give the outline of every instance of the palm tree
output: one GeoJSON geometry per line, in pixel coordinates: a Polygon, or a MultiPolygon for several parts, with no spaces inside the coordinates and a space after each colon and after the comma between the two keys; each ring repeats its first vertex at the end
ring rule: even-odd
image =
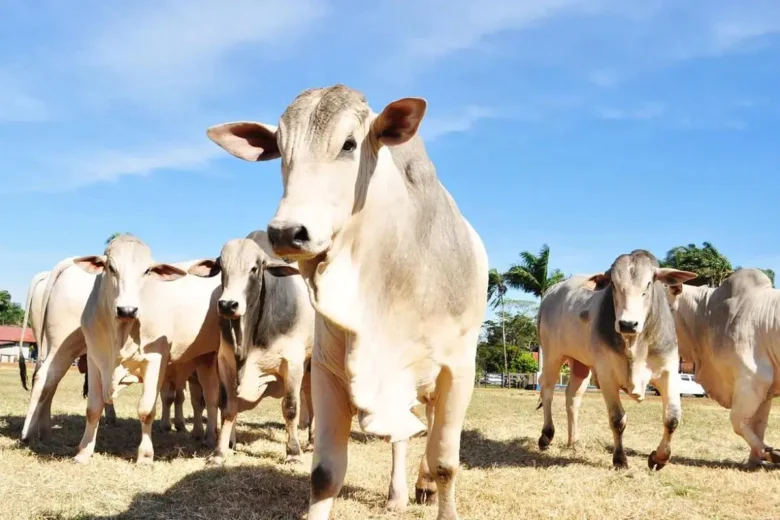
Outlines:
{"type": "Polygon", "coordinates": [[[520,253],[521,261],[519,264],[515,264],[504,274],[505,282],[509,287],[521,290],[534,295],[538,297],[542,297],[552,285],[564,280],[564,275],[560,270],[556,269],[549,273],[549,265],[550,249],[548,245],[544,244],[537,256],[527,250],[520,253]]]}
{"type": "Polygon", "coordinates": [[[500,307],[504,364],[504,373],[502,379],[502,386],[504,386],[508,371],[508,361],[506,345],[505,314],[505,300],[504,296],[508,289],[502,274],[496,269],[491,269],[489,272],[487,299],[493,309],[500,307]]]}

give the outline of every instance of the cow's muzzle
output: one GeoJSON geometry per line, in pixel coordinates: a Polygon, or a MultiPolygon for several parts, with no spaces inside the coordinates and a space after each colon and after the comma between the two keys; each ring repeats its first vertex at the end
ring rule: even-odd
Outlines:
{"type": "Polygon", "coordinates": [[[269,241],[276,254],[280,256],[298,256],[307,253],[311,242],[309,233],[306,227],[298,223],[281,221],[272,221],[267,227],[269,241]]]}
{"type": "Polygon", "coordinates": [[[121,321],[131,321],[137,319],[138,307],[118,306],[116,309],[116,317],[121,321]]]}
{"type": "Polygon", "coordinates": [[[238,313],[239,303],[233,300],[218,300],[218,311],[221,316],[228,319],[236,319],[240,317],[238,313]]]}

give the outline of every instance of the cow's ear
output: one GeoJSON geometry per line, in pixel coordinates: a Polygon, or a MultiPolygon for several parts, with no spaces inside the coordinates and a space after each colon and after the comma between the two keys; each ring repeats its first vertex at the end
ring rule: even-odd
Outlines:
{"type": "Polygon", "coordinates": [[[698,274],[691,272],[668,268],[657,268],[655,275],[655,279],[663,283],[668,286],[672,286],[681,284],[685,282],[696,278],[698,274]]]}
{"type": "Polygon", "coordinates": [[[221,272],[221,263],[218,258],[216,259],[204,259],[193,264],[188,270],[188,274],[205,278],[210,278],[215,276],[221,272]]]}
{"type": "Polygon", "coordinates": [[[404,98],[388,104],[372,123],[371,130],[377,142],[383,145],[390,146],[399,145],[408,141],[415,135],[426,112],[427,102],[421,98],[404,98]]]}
{"type": "Polygon", "coordinates": [[[94,255],[90,256],[87,256],[76,258],[72,262],[76,265],[88,273],[97,275],[104,272],[107,260],[106,256],[102,255],[94,255]]]}
{"type": "Polygon", "coordinates": [[[277,277],[284,277],[289,276],[296,275],[300,274],[299,270],[295,267],[279,261],[275,260],[269,260],[265,265],[265,270],[270,274],[277,277]]]}
{"type": "Polygon", "coordinates": [[[225,123],[208,128],[207,136],[218,145],[236,157],[249,161],[265,161],[279,158],[280,154],[276,137],[277,130],[275,126],[254,122],[243,121],[225,123]]]}
{"type": "Polygon", "coordinates": [[[158,263],[152,265],[147,271],[148,274],[162,281],[174,281],[187,275],[187,272],[170,264],[158,263]]]}
{"type": "Polygon", "coordinates": [[[591,276],[586,282],[586,286],[592,290],[600,290],[606,288],[611,282],[611,277],[609,272],[605,273],[601,273],[591,276]]]}

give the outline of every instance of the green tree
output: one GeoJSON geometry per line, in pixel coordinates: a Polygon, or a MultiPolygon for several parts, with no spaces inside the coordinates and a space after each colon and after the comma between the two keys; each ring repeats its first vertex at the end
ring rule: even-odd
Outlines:
{"type": "Polygon", "coordinates": [[[513,359],[513,363],[512,367],[514,372],[526,374],[531,373],[536,373],[538,370],[538,363],[531,352],[520,351],[517,356],[513,359]]]}
{"type": "Polygon", "coordinates": [[[560,270],[556,269],[551,272],[549,270],[550,249],[548,245],[544,244],[537,255],[527,251],[520,252],[521,262],[512,266],[504,276],[505,282],[509,287],[521,290],[539,297],[543,296],[552,285],[564,280],[564,275],[560,270]]]}
{"type": "Polygon", "coordinates": [[[489,272],[487,299],[493,309],[500,307],[500,314],[502,337],[502,345],[503,349],[504,365],[502,381],[506,381],[506,375],[508,371],[508,362],[506,346],[505,315],[505,302],[504,300],[505,294],[508,289],[503,276],[497,269],[491,269],[489,272]]]}
{"type": "Polygon", "coordinates": [[[0,325],[12,325],[21,326],[24,319],[24,308],[20,305],[11,301],[11,294],[6,290],[0,290],[0,325]]]}
{"type": "Polygon", "coordinates": [[[695,272],[699,277],[691,281],[691,285],[706,285],[713,287],[720,286],[724,279],[734,271],[732,265],[726,256],[722,254],[709,242],[703,242],[701,249],[695,244],[676,247],[667,252],[665,259],[661,263],[662,267],[668,267],[695,272]]]}
{"type": "Polygon", "coordinates": [[[775,272],[771,269],[767,268],[765,269],[761,269],[770,279],[772,283],[772,287],[776,286],[775,285],[775,272]]]}

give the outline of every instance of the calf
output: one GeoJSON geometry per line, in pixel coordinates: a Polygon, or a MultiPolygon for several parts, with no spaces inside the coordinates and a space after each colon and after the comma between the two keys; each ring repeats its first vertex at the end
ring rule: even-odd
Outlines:
{"type": "Polygon", "coordinates": [[[773,289],[771,280],[759,269],[743,269],[732,274],[719,288],[695,287],[679,284],[671,285],[668,289],[674,315],[681,358],[694,361],[697,380],[712,399],[731,411],[731,420],[734,431],[745,440],[750,449],[748,464],[753,467],[769,463],[780,464],[780,450],[765,444],[764,437],[773,397],[780,395],[780,290],[773,289]]]}
{"type": "Polygon", "coordinates": [[[309,289],[310,300],[317,313],[312,364],[312,393],[317,423],[311,481],[309,520],[328,518],[334,499],[342,487],[347,468],[347,448],[353,415],[357,414],[361,429],[394,442],[404,441],[426,428],[409,408],[418,401],[432,403],[434,419],[428,433],[426,455],[431,470],[426,476],[437,485],[440,519],[456,519],[455,482],[459,466],[460,435],[473,390],[476,348],[486,305],[488,263],[484,245],[439,180],[417,132],[428,104],[421,98],[404,98],[388,104],[379,114],[372,112],[363,94],[342,85],[301,92],[282,114],[279,127],[253,122],[228,123],[210,128],[207,135],[231,154],[249,161],[280,159],[285,192],[267,232],[276,255],[296,260],[309,289]]]}
{"type": "Polygon", "coordinates": [[[648,464],[651,469],[660,469],[668,462],[671,452],[671,438],[681,419],[678,368],[678,352],[673,319],[663,284],[676,284],[694,278],[695,274],[678,270],[660,268],[654,256],[644,250],[636,250],[629,254],[619,256],[605,274],[590,276],[574,276],[553,286],[543,298],[539,310],[538,326],[543,362],[541,378],[541,405],[544,410],[544,425],[539,441],[539,449],[546,450],[553,439],[552,402],[554,390],[564,358],[569,356],[574,362],[566,392],[567,415],[569,426],[569,445],[578,440],[577,416],[582,395],[587,387],[591,367],[598,372],[601,391],[606,404],[614,441],[613,466],[618,468],[628,467],[622,437],[626,424],[626,417],[619,395],[621,388],[639,403],[643,400],[647,384],[651,381],[661,394],[663,402],[664,433],[659,447],[648,456],[648,464]]]}
{"type": "Polygon", "coordinates": [[[314,311],[309,303],[305,285],[296,267],[269,256],[259,245],[260,240],[236,239],[225,244],[218,258],[200,261],[190,267],[189,274],[202,277],[214,277],[221,272],[222,290],[218,305],[222,333],[218,357],[220,381],[227,401],[223,405],[223,424],[214,458],[215,463],[222,461],[228,452],[237,413],[254,407],[266,396],[282,398],[282,410],[287,430],[286,452],[288,461],[296,460],[302,454],[298,436],[299,398],[305,373],[305,362],[310,358],[314,332],[314,311]]]}
{"type": "Polygon", "coordinates": [[[188,277],[175,283],[167,283],[185,276],[186,272],[180,266],[153,263],[150,249],[138,238],[128,235],[120,235],[107,245],[105,255],[76,258],[73,263],[97,277],[80,321],[86,339],[89,382],[86,428],[75,460],[85,464],[93,454],[99,418],[105,403],[112,402],[122,379],[129,374],[144,383],[138,410],[143,435],[138,450],[138,463],[149,463],[154,459],[151,433],[157,398],[169,364],[186,364],[194,361],[198,369],[199,379],[205,389],[208,412],[207,442],[213,445],[216,435],[218,380],[214,363],[208,364],[209,355],[217,351],[219,334],[216,306],[217,283],[188,277]]]}

